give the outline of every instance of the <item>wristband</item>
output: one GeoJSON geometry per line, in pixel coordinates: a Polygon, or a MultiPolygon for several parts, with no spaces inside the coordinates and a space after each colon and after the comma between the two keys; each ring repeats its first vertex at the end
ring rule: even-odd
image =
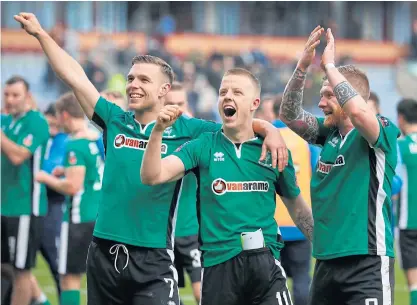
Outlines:
{"type": "Polygon", "coordinates": [[[335,67],[334,63],[329,63],[325,65],[325,69],[326,71],[330,69],[331,68],[335,68],[335,67]]]}

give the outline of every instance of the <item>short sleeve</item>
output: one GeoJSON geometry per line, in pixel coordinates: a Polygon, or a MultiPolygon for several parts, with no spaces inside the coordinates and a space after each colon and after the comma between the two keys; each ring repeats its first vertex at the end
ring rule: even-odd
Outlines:
{"type": "Polygon", "coordinates": [[[100,96],[99,100],[97,101],[92,119],[92,121],[100,127],[100,128],[105,129],[107,125],[111,118],[112,117],[117,114],[121,114],[125,112],[121,108],[115,104],[110,102],[104,98],[100,96]]]}
{"type": "Polygon", "coordinates": [[[202,133],[209,132],[215,132],[219,131],[222,127],[222,125],[212,121],[208,121],[200,119],[195,118],[191,118],[185,117],[185,122],[187,126],[187,127],[190,131],[191,137],[194,139],[198,138],[202,133]]]}
{"type": "Polygon", "coordinates": [[[40,145],[46,145],[49,138],[49,129],[47,121],[41,115],[35,115],[31,120],[29,124],[26,128],[22,128],[20,132],[19,137],[16,144],[23,146],[29,150],[33,154],[40,145]]]}
{"type": "Polygon", "coordinates": [[[64,166],[67,168],[75,166],[84,166],[86,165],[85,156],[83,152],[78,149],[75,148],[70,146],[71,147],[68,147],[65,158],[64,166]]]}
{"type": "Polygon", "coordinates": [[[326,140],[327,136],[331,133],[332,129],[324,125],[325,118],[320,117],[316,117],[318,124],[319,129],[318,136],[315,143],[312,144],[315,144],[323,146],[326,140]]]}
{"type": "Polygon", "coordinates": [[[296,197],[300,194],[300,190],[298,186],[294,167],[290,151],[288,151],[289,158],[287,167],[282,171],[284,172],[279,173],[278,179],[276,183],[276,190],[277,194],[283,197],[291,199],[296,197]]]}
{"type": "Polygon", "coordinates": [[[381,116],[377,116],[380,129],[379,137],[374,145],[371,146],[374,148],[378,148],[385,152],[389,152],[392,151],[397,150],[397,139],[400,135],[400,131],[388,118],[381,116]]]}
{"type": "Polygon", "coordinates": [[[190,170],[199,166],[203,150],[204,145],[202,144],[204,143],[203,139],[199,138],[185,143],[174,151],[173,154],[182,160],[186,172],[190,170]]]}

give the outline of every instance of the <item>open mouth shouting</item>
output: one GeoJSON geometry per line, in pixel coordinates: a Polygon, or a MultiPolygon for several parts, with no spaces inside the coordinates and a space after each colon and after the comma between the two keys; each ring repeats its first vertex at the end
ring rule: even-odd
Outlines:
{"type": "Polygon", "coordinates": [[[223,110],[225,117],[229,118],[233,117],[236,113],[236,108],[235,110],[234,106],[230,105],[225,105],[223,108],[223,110]]]}

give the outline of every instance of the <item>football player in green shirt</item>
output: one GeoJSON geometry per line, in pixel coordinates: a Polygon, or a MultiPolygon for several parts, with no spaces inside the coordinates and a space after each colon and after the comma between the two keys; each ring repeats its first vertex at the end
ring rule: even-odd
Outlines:
{"type": "Polygon", "coordinates": [[[417,305],[417,192],[416,188],[417,184],[417,101],[412,99],[404,99],[397,105],[398,123],[404,137],[398,140],[402,163],[402,171],[403,185],[401,191],[397,212],[398,220],[399,238],[400,260],[402,267],[405,271],[410,292],[410,305],[417,305]]]}
{"type": "MultiPolygon", "coordinates": [[[[183,182],[183,186],[178,209],[177,221],[175,231],[175,239],[174,250],[175,258],[174,262],[178,273],[178,284],[180,288],[185,286],[184,270],[186,270],[191,280],[193,293],[197,303],[200,301],[201,275],[201,265],[198,236],[198,223],[196,211],[197,201],[197,183],[195,175],[189,174],[184,177],[183,182]]],[[[184,115],[191,116],[187,98],[187,92],[181,83],[174,82],[165,99],[165,105],[177,105],[184,115]]]]}
{"type": "Polygon", "coordinates": [[[311,238],[313,226],[311,211],[300,194],[291,157],[288,165],[282,173],[274,169],[269,158],[260,162],[258,157],[262,147],[262,142],[252,129],[253,114],[260,104],[260,83],[249,71],[237,68],[226,71],[219,90],[218,108],[223,122],[222,130],[202,134],[198,139],[186,143],[171,155],[162,159],[160,153],[164,131],[174,123],[180,112],[179,107],[170,105],[161,110],[147,147],[141,169],[141,178],[143,182],[152,185],[175,181],[192,171],[196,175],[198,183],[197,213],[199,221],[199,234],[203,265],[201,299],[201,305],[276,304],[293,304],[286,283],[286,277],[278,259],[283,244],[274,216],[276,205],[276,192],[281,196],[295,222],[308,238],[311,238]]]}
{"type": "Polygon", "coordinates": [[[366,102],[370,93],[369,83],[367,75],[352,65],[336,68],[334,64],[335,56],[335,43],[330,29],[326,31],[327,45],[322,56],[322,67],[326,75],[320,92],[321,98],[318,106],[324,111],[325,118],[318,118],[302,109],[303,92],[307,69],[315,56],[315,48],[320,42],[320,37],[325,31],[319,25],[311,34],[293,75],[286,87],[281,106],[280,117],[291,129],[310,143],[322,146],[319,162],[313,174],[311,182],[311,196],[314,221],[313,256],[317,258],[310,295],[310,305],[391,304],[394,288],[394,253],[393,248],[391,187],[397,161],[397,138],[400,133],[398,128],[387,118],[375,114],[366,102]]]}
{"type": "MultiPolygon", "coordinates": [[[[21,24],[25,31],[38,40],[54,71],[74,92],[87,117],[107,130],[107,138],[105,168],[97,218],[87,258],[87,298],[89,304],[108,304],[112,302],[134,304],[178,304],[177,273],[173,264],[173,250],[176,216],[182,181],[151,187],[144,185],[138,178],[143,155],[151,132],[159,112],[164,103],[165,96],[170,89],[174,76],[172,69],[166,62],[159,58],[147,55],[134,56],[130,70],[127,76],[126,93],[128,100],[128,106],[134,113],[125,111],[102,97],[87,77],[80,64],[58,46],[52,38],[43,30],[35,16],[29,13],[21,13],[13,17],[21,24]]],[[[220,126],[214,123],[183,116],[164,134],[164,143],[160,152],[164,155],[170,154],[181,145],[207,131],[219,130],[220,126]]],[[[276,166],[277,160],[281,171],[285,168],[288,156],[286,147],[278,131],[267,122],[257,121],[253,124],[254,130],[265,136],[262,159],[265,155],[268,148],[272,156],[272,166],[276,166]]]]}
{"type": "MultiPolygon", "coordinates": [[[[38,111],[30,110],[29,99],[30,94],[28,82],[20,77],[13,77],[6,81],[4,92],[4,100],[8,115],[2,120],[1,143],[1,211],[2,233],[2,263],[11,263],[16,270],[11,301],[11,305],[28,304],[36,296],[31,286],[36,285],[36,281],[32,278],[31,271],[36,262],[36,254],[40,247],[43,227],[43,219],[47,212],[47,202],[45,186],[35,181],[34,177],[42,166],[47,142],[49,138],[49,131],[48,124],[44,116],[38,111]]],[[[47,302],[43,296],[42,303],[47,302]]]]}
{"type": "Polygon", "coordinates": [[[58,271],[61,276],[61,284],[62,288],[60,305],[75,305],[80,304],[80,297],[81,277],[86,271],[85,263],[89,246],[92,236],[98,209],[104,164],[96,143],[99,134],[89,129],[82,109],[73,93],[69,92],[60,97],[56,105],[57,114],[59,123],[68,134],[64,163],[65,173],[65,178],[61,179],[43,171],[39,172],[36,177],[37,181],[45,184],[52,189],[67,196],[65,209],[62,221],[60,241],[58,271]]]}

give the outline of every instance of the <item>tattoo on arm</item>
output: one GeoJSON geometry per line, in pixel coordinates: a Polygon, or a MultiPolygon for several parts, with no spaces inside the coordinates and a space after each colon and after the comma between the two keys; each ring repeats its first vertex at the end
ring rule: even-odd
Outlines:
{"type": "Polygon", "coordinates": [[[311,209],[302,209],[297,212],[295,222],[297,226],[310,241],[311,243],[313,239],[313,235],[314,221],[312,215],[311,209]]]}
{"type": "Polygon", "coordinates": [[[343,81],[334,87],[334,93],[341,107],[343,107],[345,103],[351,99],[352,98],[358,95],[358,94],[355,90],[347,81],[343,81]]]}
{"type": "Polygon", "coordinates": [[[306,77],[306,72],[300,71],[302,70],[296,68],[284,91],[283,97],[280,110],[282,120],[296,133],[310,143],[314,143],[317,139],[319,128],[316,118],[311,114],[303,109],[302,108],[303,93],[306,77]]]}

